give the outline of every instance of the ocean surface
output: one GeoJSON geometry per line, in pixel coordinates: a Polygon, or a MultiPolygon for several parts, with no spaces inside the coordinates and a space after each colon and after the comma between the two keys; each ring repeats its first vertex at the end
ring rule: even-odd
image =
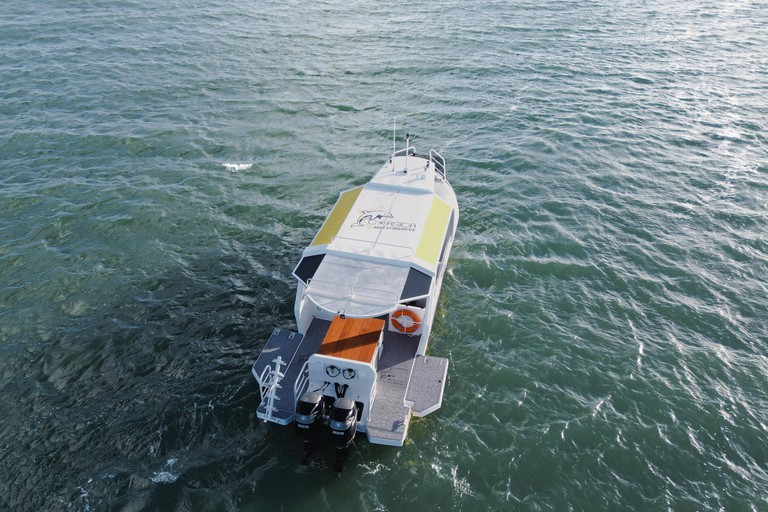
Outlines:
{"type": "Polygon", "coordinates": [[[0,511],[598,511],[602,510],[767,511],[768,501],[768,3],[755,0],[604,0],[262,1],[34,0],[0,5],[0,511]],[[293,268],[342,190],[365,183],[390,155],[395,117],[400,148],[407,130],[420,153],[434,148],[444,156],[462,213],[428,353],[451,359],[443,408],[413,423],[403,448],[374,446],[359,436],[341,479],[332,477],[332,451],[323,448],[309,468],[300,466],[301,446],[290,429],[256,420],[259,389],[249,370],[274,327],[295,328],[293,268]]]}

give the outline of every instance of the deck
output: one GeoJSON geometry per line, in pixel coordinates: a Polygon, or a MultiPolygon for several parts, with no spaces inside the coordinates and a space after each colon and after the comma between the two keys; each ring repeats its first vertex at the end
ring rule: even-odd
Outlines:
{"type": "MultiPolygon", "coordinates": [[[[269,339],[265,347],[252,368],[252,372],[257,379],[267,365],[274,365],[273,361],[278,355],[288,366],[282,366],[284,375],[277,393],[278,398],[275,402],[276,412],[273,412],[271,421],[284,425],[291,423],[295,413],[295,407],[294,384],[304,364],[310,356],[318,351],[332,322],[314,319],[305,336],[287,330],[275,329],[269,339]]],[[[257,416],[266,421],[267,416],[266,405],[263,401],[257,409],[257,416]]]]}
{"type": "MultiPolygon", "coordinates": [[[[359,430],[367,434],[369,441],[375,444],[402,446],[407,435],[408,426],[412,416],[425,416],[441,406],[449,361],[444,358],[415,355],[421,337],[404,335],[384,329],[383,349],[377,370],[377,394],[366,425],[359,430]]],[[[314,319],[305,336],[285,330],[275,329],[252,369],[254,376],[261,375],[267,365],[272,365],[278,355],[288,364],[282,367],[285,374],[277,391],[276,409],[269,421],[285,425],[293,422],[295,407],[294,384],[302,367],[311,355],[319,351],[331,325],[330,321],[314,319]]],[[[266,404],[262,403],[257,410],[257,417],[267,420],[266,404]]]]}
{"type": "Polygon", "coordinates": [[[405,440],[411,416],[424,416],[440,407],[447,374],[448,360],[444,358],[415,355],[421,337],[401,334],[387,330],[384,334],[383,350],[377,374],[377,395],[372,407],[366,430],[369,441],[373,443],[395,446],[402,446],[405,440]]]}

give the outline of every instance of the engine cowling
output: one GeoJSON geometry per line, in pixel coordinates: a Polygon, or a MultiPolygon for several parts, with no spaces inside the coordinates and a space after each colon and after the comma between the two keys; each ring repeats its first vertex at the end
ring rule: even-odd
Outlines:
{"type": "Polygon", "coordinates": [[[334,403],[330,415],[330,420],[329,424],[330,428],[329,439],[330,443],[338,448],[348,448],[354,439],[357,429],[357,407],[354,401],[348,398],[338,398],[334,403]]]}
{"type": "Polygon", "coordinates": [[[323,419],[325,406],[323,396],[320,394],[312,392],[305,392],[299,400],[296,406],[294,421],[294,430],[297,436],[306,442],[317,440],[324,422],[323,419]]]}

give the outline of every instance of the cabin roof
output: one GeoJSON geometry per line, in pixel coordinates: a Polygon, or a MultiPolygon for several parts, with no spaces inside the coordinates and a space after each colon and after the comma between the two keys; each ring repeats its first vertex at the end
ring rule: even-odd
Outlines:
{"type": "Polygon", "coordinates": [[[329,311],[340,312],[353,317],[374,316],[393,311],[398,304],[429,294],[449,228],[453,208],[434,192],[434,164],[422,158],[410,157],[406,173],[404,157],[398,157],[385,165],[368,184],[343,192],[312,243],[305,251],[294,272],[295,276],[307,285],[307,293],[315,304],[329,311]]]}

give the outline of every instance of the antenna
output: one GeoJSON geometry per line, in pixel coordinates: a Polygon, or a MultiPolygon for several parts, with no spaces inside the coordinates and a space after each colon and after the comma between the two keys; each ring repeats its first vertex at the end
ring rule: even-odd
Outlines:
{"type": "Polygon", "coordinates": [[[393,156],[396,151],[396,116],[394,116],[393,123],[393,156]]]}
{"type": "Polygon", "coordinates": [[[404,173],[408,174],[408,155],[409,151],[408,150],[410,143],[410,137],[411,137],[410,133],[406,133],[406,139],[405,160],[405,164],[404,173]]]}

